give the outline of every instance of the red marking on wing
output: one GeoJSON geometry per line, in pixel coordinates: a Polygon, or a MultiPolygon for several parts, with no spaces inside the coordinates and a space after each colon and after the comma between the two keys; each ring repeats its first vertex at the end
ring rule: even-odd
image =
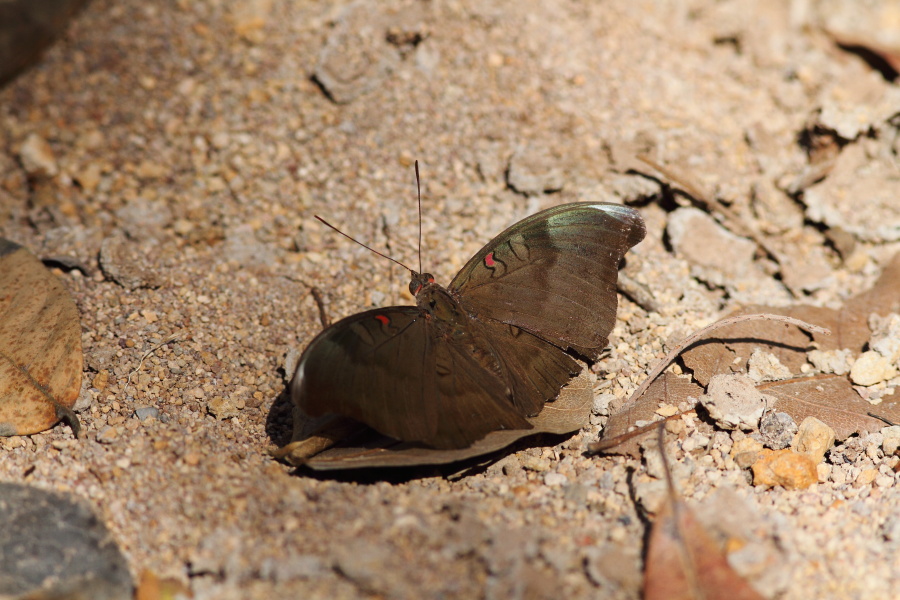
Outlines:
{"type": "Polygon", "coordinates": [[[435,281],[434,277],[429,277],[428,279],[428,283],[434,283],[435,281]]]}
{"type": "Polygon", "coordinates": [[[379,321],[384,325],[386,326],[390,324],[390,318],[384,315],[375,315],[375,318],[379,321]]]}
{"type": "Polygon", "coordinates": [[[495,266],[495,262],[493,256],[493,252],[489,252],[485,257],[484,261],[486,266],[489,267],[493,267],[495,266]]]}

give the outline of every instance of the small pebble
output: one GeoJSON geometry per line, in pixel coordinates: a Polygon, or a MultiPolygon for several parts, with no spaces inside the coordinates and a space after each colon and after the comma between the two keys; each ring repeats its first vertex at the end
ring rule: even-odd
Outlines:
{"type": "Polygon", "coordinates": [[[135,415],[140,421],[144,421],[149,418],[159,419],[159,412],[158,408],[150,406],[145,407],[140,407],[135,410],[135,415]]]}
{"type": "Polygon", "coordinates": [[[526,456],[521,459],[522,467],[525,469],[536,472],[541,472],[549,470],[551,466],[550,460],[541,457],[531,456],[526,456]]]}
{"type": "Polygon", "coordinates": [[[752,465],[754,485],[760,485],[768,487],[781,486],[786,489],[797,490],[805,489],[818,482],[818,475],[816,465],[808,455],[797,453],[789,449],[773,451],[764,449],[757,462],[752,465]]]}
{"type": "Polygon", "coordinates": [[[890,456],[896,453],[898,448],[900,445],[900,426],[895,425],[887,427],[881,429],[881,433],[883,437],[882,448],[885,456],[890,456]]]}
{"type": "Polygon", "coordinates": [[[676,254],[700,270],[704,281],[717,285],[745,277],[754,264],[753,256],[756,251],[755,243],[745,238],[737,236],[723,227],[708,214],[696,208],[679,208],[668,216],[667,233],[676,254]]]}
{"type": "Polygon", "coordinates": [[[873,483],[879,475],[877,469],[872,468],[868,468],[861,471],[854,481],[854,487],[862,487],[867,486],[873,483]]]}
{"type": "Polygon", "coordinates": [[[760,454],[763,450],[763,444],[754,438],[746,437],[735,442],[732,446],[730,454],[734,461],[741,468],[747,468],[754,464],[758,459],[760,454]]]}
{"type": "Polygon", "coordinates": [[[871,386],[888,380],[897,376],[897,369],[892,363],[890,359],[875,351],[866,351],[854,363],[850,371],[850,378],[856,385],[867,386],[871,386]]]}
{"type": "Polygon", "coordinates": [[[96,438],[98,442],[103,443],[111,443],[118,438],[118,431],[116,427],[106,426],[98,433],[96,438]]]}
{"type": "Polygon", "coordinates": [[[885,488],[892,487],[894,483],[894,477],[887,475],[881,475],[875,479],[875,483],[878,487],[885,488]]]}
{"type": "Polygon", "coordinates": [[[754,381],[758,382],[782,380],[791,377],[792,373],[774,354],[757,349],[751,355],[748,361],[748,377],[754,381]]]}
{"type": "Polygon", "coordinates": [[[106,368],[97,373],[92,380],[92,387],[98,390],[103,390],[107,386],[109,379],[109,372],[106,368]]]}
{"type": "Polygon", "coordinates": [[[833,446],[835,439],[835,435],[834,431],[831,427],[814,417],[807,417],[800,425],[798,431],[791,445],[796,452],[806,454],[813,460],[814,464],[820,463],[824,459],[825,453],[833,446]]]}
{"type": "Polygon", "coordinates": [[[36,134],[32,133],[26,139],[21,146],[19,154],[23,167],[28,175],[32,177],[54,177],[58,172],[58,168],[54,154],[48,142],[36,134]]]}
{"type": "Polygon", "coordinates": [[[781,412],[765,414],[760,423],[761,442],[767,447],[774,450],[780,450],[789,447],[794,437],[794,434],[798,431],[798,427],[794,420],[789,414],[781,412]]]}
{"type": "Polygon", "coordinates": [[[655,412],[659,415],[665,417],[669,417],[674,415],[678,413],[678,408],[675,406],[667,404],[661,404],[655,412]]]}
{"type": "MultiPolygon", "coordinates": [[[[218,419],[223,420],[237,416],[239,413],[239,409],[235,402],[228,398],[217,396],[207,402],[207,411],[218,419]]],[[[203,390],[197,389],[202,393],[203,390]]]]}
{"type": "Polygon", "coordinates": [[[609,415],[609,404],[616,399],[615,395],[606,393],[594,397],[592,407],[592,414],[597,415],[609,415]]]}
{"type": "Polygon", "coordinates": [[[844,375],[850,372],[850,364],[852,356],[852,352],[846,349],[842,350],[834,350],[824,351],[816,349],[808,353],[808,359],[817,370],[823,373],[833,373],[839,375],[844,375]]]}
{"type": "Polygon", "coordinates": [[[556,163],[548,148],[538,144],[524,147],[517,150],[510,159],[507,171],[507,182],[512,189],[524,195],[533,196],[562,189],[565,179],[563,171],[556,163]]]}
{"type": "Polygon", "coordinates": [[[706,393],[699,400],[720,427],[726,429],[756,430],[767,404],[771,405],[775,403],[775,398],[767,396],[756,389],[755,384],[749,377],[737,375],[715,375],[710,381],[706,393]]]}
{"type": "Polygon", "coordinates": [[[556,487],[564,485],[568,483],[568,478],[564,474],[557,472],[550,472],[545,474],[544,478],[544,482],[546,486],[552,487],[556,487]]]}

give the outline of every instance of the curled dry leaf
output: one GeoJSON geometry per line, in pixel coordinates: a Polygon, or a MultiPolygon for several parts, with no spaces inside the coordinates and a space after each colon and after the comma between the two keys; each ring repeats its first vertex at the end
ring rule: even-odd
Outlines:
{"type": "Polygon", "coordinates": [[[294,465],[305,465],[316,470],[335,470],[380,467],[405,467],[448,464],[495,452],[504,448],[523,438],[540,433],[561,434],[570,433],[579,429],[587,423],[591,411],[593,394],[589,379],[583,374],[574,379],[562,389],[557,399],[547,403],[538,415],[527,420],[533,425],[533,429],[494,431],[466,448],[446,450],[435,449],[412,443],[401,443],[368,430],[362,433],[352,427],[338,435],[349,435],[349,438],[332,447],[328,440],[321,438],[308,438],[300,433],[301,428],[296,426],[299,415],[295,415],[295,437],[293,442],[274,454],[279,458],[283,458],[294,465]]]}
{"type": "Polygon", "coordinates": [[[644,599],[649,600],[695,600],[701,598],[709,600],[762,600],[762,596],[732,569],[722,551],[700,524],[694,514],[681,499],[672,495],[667,500],[653,525],[646,562],[644,584],[644,599]]]}
{"type": "Polygon", "coordinates": [[[73,300],[58,278],[48,271],[39,260],[19,245],[0,238],[0,436],[33,434],[48,429],[63,418],[68,420],[77,435],[80,428],[72,408],[80,394],[83,361],[79,315],[73,300]]]}
{"type": "Polygon", "coordinates": [[[734,313],[739,314],[766,312],[784,315],[810,322],[830,330],[832,335],[808,334],[794,326],[768,321],[748,321],[734,325],[725,332],[712,334],[682,355],[685,365],[693,371],[695,379],[705,386],[713,375],[745,371],[750,356],[755,349],[761,348],[772,354],[793,373],[797,373],[807,359],[807,351],[812,349],[811,341],[821,350],[849,349],[856,353],[861,352],[870,337],[868,318],[871,313],[886,315],[900,311],[900,253],[891,260],[874,286],[870,289],[847,300],[841,310],[803,305],[791,307],[771,307],[751,306],[734,313]]]}
{"type": "Polygon", "coordinates": [[[762,600],[762,596],[731,568],[724,553],[699,522],[693,513],[676,492],[672,473],[666,457],[663,430],[659,425],[656,430],[667,486],[666,500],[652,527],[645,565],[644,600],[762,600]]]}

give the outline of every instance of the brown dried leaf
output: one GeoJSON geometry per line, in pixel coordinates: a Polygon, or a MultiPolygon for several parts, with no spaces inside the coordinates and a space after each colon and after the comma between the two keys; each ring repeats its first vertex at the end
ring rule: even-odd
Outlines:
{"type": "Polygon", "coordinates": [[[49,272],[36,257],[17,244],[0,238],[0,436],[33,434],[48,429],[65,416],[77,434],[79,428],[77,419],[71,409],[80,394],[82,370],[81,330],[78,311],[71,297],[58,278],[49,272]]]}
{"type": "Polygon", "coordinates": [[[762,596],[732,569],[720,549],[699,523],[693,513],[679,498],[670,496],[667,500],[654,523],[649,542],[644,579],[644,600],[695,600],[701,598],[708,600],[762,600],[762,596]]]}
{"type": "MultiPolygon", "coordinates": [[[[525,437],[540,433],[563,434],[580,429],[589,419],[593,397],[590,381],[582,374],[564,387],[555,401],[547,403],[539,415],[529,420],[534,429],[497,431],[491,433],[466,449],[439,450],[412,443],[401,443],[373,432],[360,442],[359,438],[354,438],[350,444],[332,447],[308,459],[304,456],[287,454],[285,458],[294,464],[304,464],[316,470],[335,470],[380,467],[404,467],[448,464],[491,453],[502,449],[525,437]]],[[[298,439],[287,447],[303,440],[298,439]]]]}
{"type": "Polygon", "coordinates": [[[685,365],[693,371],[695,379],[705,386],[713,375],[745,371],[750,354],[756,349],[762,349],[773,354],[793,373],[797,373],[806,360],[811,341],[815,341],[820,349],[827,350],[848,348],[859,353],[869,338],[871,333],[867,324],[869,316],[873,312],[884,315],[900,311],[900,253],[885,268],[881,276],[872,288],[846,301],[840,310],[805,305],[781,307],[749,306],[732,314],[743,314],[765,312],[788,316],[830,329],[833,335],[809,334],[794,326],[770,321],[750,321],[737,324],[727,330],[728,337],[723,339],[718,332],[701,341],[682,355],[685,365]]]}
{"type": "Polygon", "coordinates": [[[655,419],[657,409],[661,403],[677,406],[691,397],[698,398],[703,392],[702,388],[688,379],[668,372],[657,379],[636,402],[628,404],[617,412],[611,415],[602,433],[602,442],[614,442],[616,438],[623,437],[622,442],[599,451],[606,453],[626,455],[637,459],[641,456],[640,443],[648,437],[654,435],[655,428],[631,437],[626,437],[630,429],[639,421],[651,421],[655,419]]]}
{"type": "Polygon", "coordinates": [[[760,384],[757,389],[778,399],[776,411],[788,413],[798,423],[811,416],[823,421],[834,430],[836,439],[840,442],[855,433],[878,431],[885,426],[884,421],[868,416],[869,412],[876,413],[893,422],[900,422],[900,399],[884,401],[876,407],[861,398],[845,377],[832,375],[822,375],[814,377],[794,379],[760,384]]]}

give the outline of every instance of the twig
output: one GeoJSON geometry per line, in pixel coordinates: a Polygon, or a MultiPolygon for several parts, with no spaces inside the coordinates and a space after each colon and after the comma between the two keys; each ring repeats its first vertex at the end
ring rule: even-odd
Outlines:
{"type": "Polygon", "coordinates": [[[321,291],[315,286],[310,286],[310,292],[318,308],[320,319],[323,329],[330,326],[330,320],[328,317],[321,291]]]}
{"type": "Polygon", "coordinates": [[[684,415],[696,412],[694,407],[688,410],[679,412],[675,414],[653,422],[609,439],[605,439],[589,444],[587,454],[596,454],[605,452],[610,449],[620,445],[633,438],[647,433],[669,421],[680,418],[684,415]]]}
{"type": "Polygon", "coordinates": [[[316,304],[318,309],[321,324],[324,329],[330,326],[330,320],[328,317],[323,295],[320,289],[300,278],[293,277],[289,275],[281,275],[286,279],[292,282],[301,284],[309,288],[310,293],[316,304]]]}
{"type": "Polygon", "coordinates": [[[660,307],[647,286],[638,282],[622,272],[618,273],[617,285],[618,291],[630,299],[647,312],[660,312],[660,307]]]}
{"type": "Polygon", "coordinates": [[[867,412],[867,415],[871,417],[879,420],[885,423],[890,426],[896,426],[897,424],[884,417],[879,415],[872,412],[867,412]]]}
{"type": "Polygon", "coordinates": [[[123,395],[126,393],[131,382],[133,375],[140,371],[145,360],[163,346],[179,339],[186,333],[186,330],[180,330],[173,333],[144,353],[140,360],[138,365],[129,374],[125,385],[123,389],[123,395]]]}

